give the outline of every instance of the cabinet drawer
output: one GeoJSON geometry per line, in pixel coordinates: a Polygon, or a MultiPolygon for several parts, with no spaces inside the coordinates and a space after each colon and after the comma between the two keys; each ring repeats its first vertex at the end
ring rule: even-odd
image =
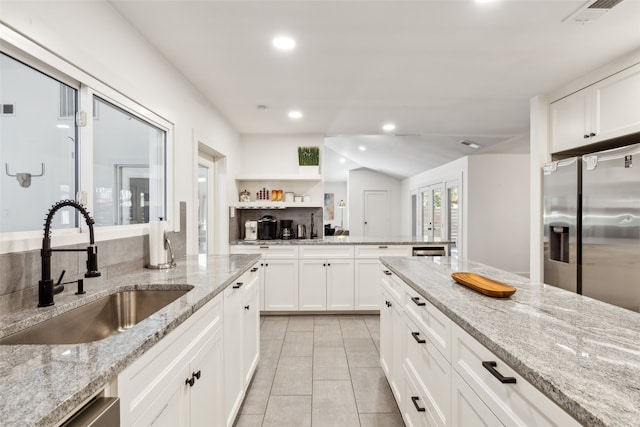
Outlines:
{"type": "Polygon", "coordinates": [[[416,384],[414,375],[405,368],[402,373],[405,377],[403,382],[404,386],[404,396],[406,396],[404,404],[400,409],[404,420],[408,427],[428,427],[437,425],[426,403],[423,393],[416,384]]]}
{"type": "Polygon", "coordinates": [[[181,373],[200,343],[222,326],[222,295],[219,295],[207,304],[141,356],[118,376],[118,394],[121,400],[121,419],[122,425],[129,425],[143,414],[153,403],[158,395],[170,390],[170,385],[176,376],[181,373]]]}
{"type": "Polygon", "coordinates": [[[406,296],[405,303],[405,313],[410,316],[420,329],[424,332],[426,336],[444,357],[449,361],[451,360],[451,337],[452,321],[438,309],[406,284],[403,285],[406,296]]]}
{"type": "Polygon", "coordinates": [[[452,365],[461,376],[501,421],[504,425],[531,426],[579,426],[579,423],[501,360],[485,347],[458,326],[454,324],[453,339],[453,358],[452,365]],[[503,383],[488,370],[492,368],[504,377],[516,383],[503,383]],[[483,366],[483,362],[495,363],[495,366],[483,366]]]}
{"type": "Polygon", "coordinates": [[[406,371],[414,376],[413,380],[421,392],[430,415],[436,422],[432,425],[444,427],[451,425],[450,415],[451,411],[451,365],[434,346],[408,315],[404,317],[405,326],[403,332],[404,354],[404,367],[406,371]]]}
{"type": "Polygon", "coordinates": [[[233,254],[260,254],[264,258],[298,258],[298,246],[294,245],[270,245],[266,244],[264,245],[230,245],[230,252],[233,254]]]}
{"type": "Polygon", "coordinates": [[[397,278],[397,276],[386,268],[385,266],[381,265],[382,270],[381,277],[381,284],[394,299],[399,303],[401,308],[404,304],[404,293],[402,287],[401,280],[397,278]]]}
{"type": "Polygon", "coordinates": [[[299,248],[299,255],[300,259],[313,258],[354,258],[354,247],[350,245],[332,245],[334,246],[326,245],[304,245],[299,248]]]}
{"type": "Polygon", "coordinates": [[[377,258],[383,256],[411,256],[413,247],[405,245],[355,245],[355,258],[377,258]]]}

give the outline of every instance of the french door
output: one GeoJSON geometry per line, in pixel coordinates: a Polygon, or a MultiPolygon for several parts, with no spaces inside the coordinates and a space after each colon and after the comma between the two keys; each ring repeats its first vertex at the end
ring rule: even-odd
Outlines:
{"type": "Polygon", "coordinates": [[[431,241],[440,241],[445,240],[445,222],[443,218],[444,185],[443,183],[438,183],[420,189],[421,211],[421,236],[425,239],[431,241]]]}

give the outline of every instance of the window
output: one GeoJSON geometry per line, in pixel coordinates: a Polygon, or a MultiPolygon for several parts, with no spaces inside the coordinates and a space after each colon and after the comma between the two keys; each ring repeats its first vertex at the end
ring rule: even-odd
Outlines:
{"type": "MultiPolygon", "coordinates": [[[[77,189],[77,134],[74,120],[78,101],[78,90],[30,67],[1,52],[0,57],[0,102],[2,106],[0,117],[0,157],[2,170],[0,182],[0,232],[41,230],[46,212],[53,204],[62,199],[74,199],[77,189]]],[[[65,208],[54,217],[54,228],[75,228],[77,223],[75,211],[65,208]]]]}
{"type": "MultiPolygon", "coordinates": [[[[0,233],[41,231],[44,217],[53,204],[63,199],[75,199],[78,192],[93,195],[84,200],[98,227],[148,223],[150,219],[167,218],[167,158],[170,124],[147,110],[78,70],[71,70],[72,77],[64,75],[49,65],[40,63],[10,48],[11,56],[0,51],[0,168],[0,233]],[[87,128],[76,127],[77,111],[86,111],[87,128]],[[37,64],[46,74],[27,64],[37,64]],[[90,82],[94,87],[82,84],[84,79],[90,82]]],[[[54,216],[53,229],[76,228],[84,224],[72,208],[64,208],[54,216]]],[[[31,240],[20,248],[32,248],[36,237],[33,233],[28,235],[31,240]]],[[[6,242],[17,238],[5,235],[6,242]]]]}
{"type": "Polygon", "coordinates": [[[101,113],[94,119],[93,134],[93,156],[94,218],[98,226],[148,223],[150,219],[166,218],[165,199],[165,166],[166,132],[130,113],[94,95],[94,104],[101,113]]]}

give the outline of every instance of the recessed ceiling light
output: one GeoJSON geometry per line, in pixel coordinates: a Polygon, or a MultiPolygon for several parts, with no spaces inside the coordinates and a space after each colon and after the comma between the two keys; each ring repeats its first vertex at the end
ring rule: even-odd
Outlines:
{"type": "Polygon", "coordinates": [[[60,124],[56,125],[57,128],[62,129],[69,129],[70,127],[69,125],[65,124],[60,124]]]}
{"type": "Polygon", "coordinates": [[[269,108],[265,105],[261,104],[259,105],[257,105],[256,108],[258,111],[265,111],[269,108]]]}
{"type": "Polygon", "coordinates": [[[303,116],[301,112],[296,110],[293,110],[288,113],[288,117],[292,119],[299,119],[303,116]]]}
{"type": "Polygon", "coordinates": [[[280,50],[291,50],[295,48],[296,44],[295,40],[290,37],[286,36],[278,36],[278,37],[273,38],[272,43],[274,47],[280,50]]]}
{"type": "Polygon", "coordinates": [[[364,146],[360,146],[357,148],[361,151],[366,151],[366,147],[364,146]]]}
{"type": "Polygon", "coordinates": [[[396,128],[395,124],[391,123],[387,123],[382,126],[382,129],[387,132],[389,132],[395,130],[396,128]]]}
{"type": "Polygon", "coordinates": [[[345,163],[346,161],[346,159],[344,158],[340,158],[339,161],[341,163],[345,163]]]}
{"type": "Polygon", "coordinates": [[[477,4],[478,3],[489,3],[494,1],[496,0],[475,0],[477,4]]]}

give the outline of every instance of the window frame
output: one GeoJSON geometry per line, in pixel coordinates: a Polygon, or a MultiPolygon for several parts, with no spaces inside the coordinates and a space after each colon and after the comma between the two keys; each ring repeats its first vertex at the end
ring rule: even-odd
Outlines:
{"type": "MultiPolygon", "coordinates": [[[[77,127],[78,185],[77,192],[85,194],[87,209],[93,214],[93,96],[95,95],[109,102],[166,132],[165,151],[165,205],[169,231],[179,227],[178,215],[179,211],[174,199],[174,175],[173,171],[174,153],[174,124],[151,110],[65,60],[0,23],[0,50],[4,53],[47,75],[77,89],[78,93],[78,111],[86,112],[87,126],[77,127]]],[[[0,254],[26,251],[39,249],[42,243],[43,229],[0,233],[0,254]]],[[[148,234],[148,224],[132,224],[95,227],[95,241],[138,236],[148,234]]],[[[52,230],[53,246],[71,245],[84,242],[87,238],[84,234],[89,229],[81,218],[78,227],[52,230]]]]}

